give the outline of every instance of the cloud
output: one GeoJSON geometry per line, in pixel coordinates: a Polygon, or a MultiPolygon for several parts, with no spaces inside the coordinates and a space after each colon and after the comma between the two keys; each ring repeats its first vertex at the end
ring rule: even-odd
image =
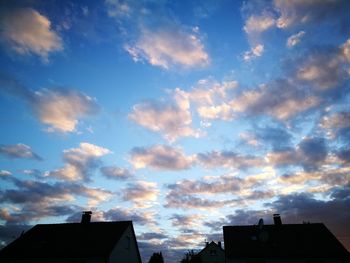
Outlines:
{"type": "Polygon", "coordinates": [[[230,151],[224,151],[222,152],[216,151],[205,153],[201,153],[197,154],[197,160],[204,166],[208,168],[221,167],[236,169],[243,169],[257,167],[261,167],[264,163],[263,159],[253,156],[243,156],[234,152],[230,151]]]}
{"type": "Polygon", "coordinates": [[[206,79],[202,79],[197,82],[196,86],[188,91],[183,90],[177,87],[174,92],[174,99],[180,107],[185,109],[189,109],[192,105],[196,107],[197,112],[201,118],[208,119],[221,119],[227,121],[231,120],[233,117],[233,113],[231,108],[228,103],[232,96],[233,91],[238,87],[237,81],[228,81],[218,82],[210,78],[206,79]]]}
{"type": "Polygon", "coordinates": [[[87,116],[94,115],[98,111],[98,107],[94,99],[80,92],[72,90],[63,90],[57,89],[53,90],[43,89],[43,90],[35,92],[35,100],[32,106],[36,114],[41,122],[49,126],[48,131],[53,132],[71,132],[75,131],[79,119],[87,116]]]}
{"type": "Polygon", "coordinates": [[[192,122],[192,117],[190,112],[188,108],[182,108],[177,105],[173,105],[168,103],[161,103],[148,101],[140,104],[134,105],[132,113],[128,114],[129,119],[146,128],[156,132],[160,132],[168,141],[172,142],[181,137],[186,137],[191,136],[198,137],[200,132],[194,130],[191,126],[192,122]]]}
{"type": "Polygon", "coordinates": [[[205,52],[204,47],[200,39],[196,34],[184,32],[181,28],[174,27],[172,28],[152,30],[142,29],[140,37],[136,44],[132,46],[127,45],[126,50],[133,58],[136,61],[142,58],[152,65],[161,67],[167,69],[173,66],[178,65],[188,68],[195,67],[203,67],[209,64],[209,55],[205,52]]]}
{"type": "Polygon", "coordinates": [[[297,79],[304,81],[313,85],[313,87],[323,90],[334,88],[342,84],[345,80],[349,78],[350,48],[350,39],[349,39],[339,47],[334,48],[322,49],[315,50],[315,52],[311,52],[307,58],[302,61],[298,68],[296,75],[297,79]]]}
{"type": "Polygon", "coordinates": [[[298,45],[301,40],[301,38],[305,35],[305,31],[299,31],[299,32],[295,34],[290,36],[287,40],[287,43],[286,44],[288,48],[291,48],[297,45],[298,45]]]}
{"type": "Polygon", "coordinates": [[[257,140],[266,146],[270,144],[273,150],[276,151],[280,151],[288,148],[291,147],[292,143],[292,137],[291,133],[286,127],[282,126],[275,125],[271,125],[271,126],[260,127],[256,127],[254,130],[254,135],[256,139],[257,140]]]}
{"type": "Polygon", "coordinates": [[[345,23],[347,11],[349,7],[349,2],[345,0],[335,1],[324,1],[320,0],[310,1],[302,1],[292,0],[294,1],[274,0],[274,6],[277,11],[280,15],[277,21],[277,27],[282,28],[287,28],[303,24],[313,24],[318,25],[323,22],[327,21],[332,25],[335,20],[339,24],[339,19],[345,23]]]}
{"type": "Polygon", "coordinates": [[[9,158],[16,158],[27,159],[42,160],[42,158],[40,156],[33,152],[33,151],[30,146],[26,145],[27,144],[17,143],[19,144],[11,145],[0,145],[0,153],[9,158]]]}
{"type": "Polygon", "coordinates": [[[350,126],[350,112],[348,111],[342,111],[340,112],[335,112],[324,116],[320,124],[321,127],[325,129],[338,129],[345,128],[350,126]]]}
{"type": "Polygon", "coordinates": [[[0,170],[0,179],[2,177],[6,177],[11,175],[13,174],[9,171],[5,170],[0,170]]]}
{"type": "Polygon", "coordinates": [[[163,145],[155,145],[148,148],[137,147],[132,149],[130,155],[130,161],[135,169],[138,169],[148,167],[152,168],[156,170],[165,170],[176,171],[188,169],[192,166],[194,160],[192,156],[185,156],[181,149],[163,145]]]}
{"type": "Polygon", "coordinates": [[[23,223],[52,216],[61,216],[73,214],[77,210],[81,211],[84,209],[73,204],[76,196],[86,197],[88,202],[88,206],[94,206],[112,197],[112,192],[99,188],[93,188],[87,187],[81,184],[60,182],[53,183],[53,184],[31,180],[19,180],[13,177],[8,179],[15,185],[15,188],[0,191],[0,200],[2,204],[0,207],[2,209],[1,218],[9,223],[23,223]]]}
{"type": "Polygon", "coordinates": [[[264,45],[260,44],[257,44],[248,51],[245,52],[243,58],[245,61],[249,61],[257,57],[263,56],[262,55],[264,51],[264,45]]]}
{"type": "Polygon", "coordinates": [[[75,90],[54,88],[55,89],[42,89],[35,91],[30,90],[14,78],[3,73],[0,73],[0,89],[7,94],[15,97],[21,99],[28,104],[33,111],[35,115],[40,121],[48,126],[47,131],[52,132],[75,132],[80,119],[94,115],[98,112],[99,108],[95,99],[90,97],[83,93],[75,90]]]}
{"type": "Polygon", "coordinates": [[[127,169],[114,166],[107,166],[99,168],[101,172],[106,178],[120,180],[125,180],[130,178],[134,176],[133,173],[132,173],[127,169]]]}
{"type": "Polygon", "coordinates": [[[252,15],[245,21],[244,30],[247,34],[258,34],[267,30],[275,25],[275,20],[272,16],[271,14],[265,13],[264,14],[257,16],[259,15],[252,15]]]}
{"type": "Polygon", "coordinates": [[[198,228],[200,225],[201,227],[201,220],[204,219],[204,216],[199,214],[184,215],[180,214],[173,214],[170,218],[172,221],[172,226],[174,227],[178,227],[182,229],[191,229],[198,228]]]}
{"type": "Polygon", "coordinates": [[[267,158],[269,162],[275,165],[298,165],[303,166],[304,170],[309,171],[321,169],[321,167],[324,163],[328,154],[327,144],[324,138],[318,137],[306,137],[301,141],[295,149],[286,150],[282,151],[271,152],[267,154],[267,158]]]}
{"type": "Polygon", "coordinates": [[[120,207],[116,207],[103,212],[103,213],[105,220],[122,221],[128,220],[132,220],[135,223],[141,225],[153,225],[156,223],[155,219],[155,215],[153,212],[147,211],[137,211],[137,212],[133,209],[122,208],[120,207]]]}
{"type": "Polygon", "coordinates": [[[64,167],[57,170],[51,171],[46,172],[46,176],[50,176],[59,178],[65,180],[71,181],[84,180],[88,180],[90,176],[91,171],[97,167],[99,162],[99,158],[107,154],[112,153],[108,149],[88,143],[83,142],[79,144],[79,148],[73,148],[63,151],[63,159],[65,163],[66,163],[64,167]]]}
{"type": "Polygon", "coordinates": [[[166,194],[166,202],[165,207],[174,208],[191,209],[218,209],[225,206],[236,206],[241,205],[245,202],[251,200],[259,200],[273,197],[274,195],[273,191],[265,192],[257,189],[273,176],[270,171],[265,173],[249,176],[244,179],[234,175],[229,174],[218,176],[204,177],[197,180],[182,180],[167,186],[170,191],[166,194]],[[222,195],[219,198],[218,195],[222,195]]]}
{"type": "Polygon", "coordinates": [[[129,183],[126,188],[123,189],[122,193],[122,197],[124,201],[130,201],[134,203],[137,208],[146,208],[151,206],[156,202],[159,192],[159,191],[157,187],[157,183],[151,182],[141,181],[137,181],[134,183],[129,183]]]}
{"type": "Polygon", "coordinates": [[[20,8],[22,9],[17,9],[7,12],[2,13],[1,16],[0,23],[2,27],[1,37],[13,50],[22,55],[34,54],[40,56],[44,62],[48,62],[49,53],[63,50],[63,42],[60,36],[56,32],[52,30],[51,23],[49,19],[41,14],[37,11],[31,8],[20,8]]]}
{"type": "Polygon", "coordinates": [[[236,113],[242,113],[245,115],[256,115],[267,114],[281,120],[287,120],[298,114],[318,106],[320,102],[320,98],[309,93],[307,90],[297,86],[292,80],[278,79],[270,83],[259,86],[257,89],[244,91],[231,101],[230,104],[233,109],[236,113]]]}

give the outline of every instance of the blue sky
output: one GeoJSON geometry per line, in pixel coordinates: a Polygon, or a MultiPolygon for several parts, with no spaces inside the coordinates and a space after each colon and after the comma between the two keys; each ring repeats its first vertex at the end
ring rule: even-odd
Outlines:
{"type": "Polygon", "coordinates": [[[82,210],[93,210],[93,220],[133,220],[143,258],[147,260],[152,253],[162,250],[168,262],[177,262],[185,250],[202,248],[205,240],[222,241],[222,225],[256,224],[260,218],[271,224],[272,214],[279,212],[284,223],[324,222],[349,250],[350,246],[349,210],[350,204],[350,122],[349,99],[350,55],[350,6],[348,1],[224,1],[35,1],[3,1],[0,5],[0,118],[2,127],[0,131],[0,238],[3,246],[24,229],[38,223],[67,222],[79,221],[82,210]]]}

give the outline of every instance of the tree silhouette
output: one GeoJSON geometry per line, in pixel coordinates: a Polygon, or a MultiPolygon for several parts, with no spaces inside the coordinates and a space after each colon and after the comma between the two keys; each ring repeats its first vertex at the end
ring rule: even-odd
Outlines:
{"type": "Polygon", "coordinates": [[[162,257],[162,252],[158,252],[160,253],[153,253],[153,254],[150,258],[150,259],[148,263],[164,263],[163,256],[162,257]]]}
{"type": "Polygon", "coordinates": [[[193,250],[189,250],[184,256],[184,258],[179,262],[184,263],[201,263],[201,259],[199,255],[194,252],[193,250]]]}

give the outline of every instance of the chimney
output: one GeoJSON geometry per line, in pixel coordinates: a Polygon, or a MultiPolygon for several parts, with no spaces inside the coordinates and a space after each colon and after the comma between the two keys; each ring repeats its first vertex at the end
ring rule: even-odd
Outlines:
{"type": "Polygon", "coordinates": [[[221,241],[218,241],[218,244],[219,248],[223,248],[222,247],[221,241]]]}
{"type": "Polygon", "coordinates": [[[209,244],[210,243],[206,241],[205,243],[205,247],[207,247],[209,244]]]}
{"type": "Polygon", "coordinates": [[[82,217],[81,219],[81,223],[86,224],[90,223],[91,221],[91,216],[92,212],[90,211],[83,211],[82,217]]]}
{"type": "Polygon", "coordinates": [[[281,219],[280,214],[273,214],[274,225],[279,226],[283,225],[282,224],[282,223],[281,219]]]}

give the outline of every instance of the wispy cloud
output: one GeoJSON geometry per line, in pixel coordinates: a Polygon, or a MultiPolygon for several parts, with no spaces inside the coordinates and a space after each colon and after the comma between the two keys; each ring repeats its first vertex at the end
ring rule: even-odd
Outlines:
{"type": "Polygon", "coordinates": [[[0,24],[2,25],[2,30],[1,34],[2,38],[13,50],[22,55],[33,54],[40,56],[44,62],[49,62],[49,53],[63,50],[63,42],[60,36],[52,29],[51,22],[48,18],[31,8],[20,8],[22,9],[17,9],[1,14],[0,24]]]}
{"type": "Polygon", "coordinates": [[[297,33],[293,35],[292,35],[287,39],[287,43],[286,44],[288,48],[291,48],[299,44],[302,38],[305,34],[305,31],[301,31],[297,33]]]}
{"type": "Polygon", "coordinates": [[[78,180],[89,180],[90,174],[91,176],[91,171],[97,167],[99,163],[99,158],[107,154],[111,153],[111,151],[107,149],[90,143],[83,142],[79,144],[79,148],[73,148],[64,150],[63,155],[63,159],[65,163],[65,166],[57,170],[51,171],[46,172],[46,176],[50,176],[62,179],[63,180],[75,181],[78,180]]]}
{"type": "Polygon", "coordinates": [[[42,158],[32,150],[30,146],[26,145],[27,144],[17,143],[19,144],[11,145],[0,145],[0,154],[1,154],[9,158],[18,158],[27,159],[42,160],[42,158]]]}
{"type": "Polygon", "coordinates": [[[137,147],[132,149],[130,155],[130,161],[135,169],[145,168],[149,167],[158,170],[168,170],[175,171],[182,170],[190,168],[194,161],[194,157],[184,155],[183,151],[179,148],[175,148],[170,146],[162,145],[155,145],[147,148],[137,147]]]}

